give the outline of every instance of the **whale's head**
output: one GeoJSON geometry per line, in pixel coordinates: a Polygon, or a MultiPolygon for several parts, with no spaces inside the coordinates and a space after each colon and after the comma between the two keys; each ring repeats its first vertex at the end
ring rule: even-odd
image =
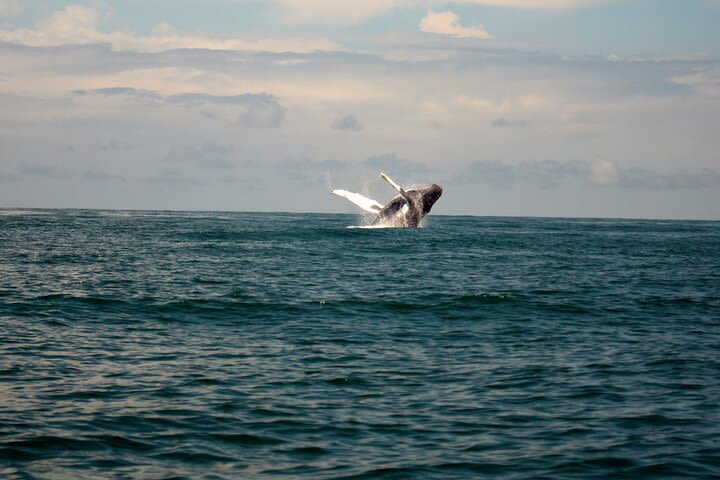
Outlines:
{"type": "Polygon", "coordinates": [[[441,196],[443,192],[442,188],[435,184],[430,186],[422,189],[422,195],[423,215],[429,213],[432,207],[435,203],[441,196]]]}

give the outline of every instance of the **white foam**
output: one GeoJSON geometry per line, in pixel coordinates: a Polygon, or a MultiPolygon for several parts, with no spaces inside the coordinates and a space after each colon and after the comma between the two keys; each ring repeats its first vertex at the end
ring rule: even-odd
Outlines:
{"type": "Polygon", "coordinates": [[[50,213],[46,211],[28,210],[0,210],[0,216],[14,216],[37,215],[47,215],[50,213]]]}
{"type": "Polygon", "coordinates": [[[108,217],[128,217],[132,216],[131,213],[127,212],[99,212],[99,216],[108,217]]]}
{"type": "Polygon", "coordinates": [[[346,228],[351,229],[382,229],[399,228],[403,228],[390,225],[360,225],[358,226],[349,226],[346,228]]]}

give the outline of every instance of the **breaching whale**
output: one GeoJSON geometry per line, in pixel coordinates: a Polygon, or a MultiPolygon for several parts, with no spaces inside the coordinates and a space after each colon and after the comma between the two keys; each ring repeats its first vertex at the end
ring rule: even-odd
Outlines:
{"type": "Polygon", "coordinates": [[[345,198],[366,211],[377,215],[371,224],[375,226],[400,227],[418,227],[421,221],[430,211],[432,207],[442,194],[442,188],[435,184],[427,187],[405,190],[385,174],[381,172],[380,176],[390,184],[399,194],[384,206],[376,201],[355,193],[340,189],[332,190],[332,194],[345,198]]]}

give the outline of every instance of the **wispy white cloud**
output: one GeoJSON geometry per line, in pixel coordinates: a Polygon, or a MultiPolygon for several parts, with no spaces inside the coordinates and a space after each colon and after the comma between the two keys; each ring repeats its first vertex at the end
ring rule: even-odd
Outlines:
{"type": "Polygon", "coordinates": [[[720,67],[713,69],[703,69],[696,72],[685,75],[679,75],[671,78],[672,82],[677,84],[686,86],[691,88],[703,96],[710,97],[720,97],[720,67]]]}
{"type": "Polygon", "coordinates": [[[485,39],[492,38],[490,34],[481,26],[471,27],[463,27],[460,23],[460,18],[454,13],[450,11],[440,12],[429,11],[425,17],[421,21],[419,25],[421,31],[429,33],[454,36],[460,38],[478,38],[485,39]]]}
{"type": "Polygon", "coordinates": [[[100,10],[79,5],[70,5],[37,22],[34,28],[23,28],[12,30],[0,30],[0,41],[30,46],[47,47],[64,45],[111,44],[113,49],[124,51],[157,52],[175,49],[245,50],[256,51],[281,52],[291,51],[305,52],[337,49],[337,45],[327,39],[319,38],[245,38],[213,36],[197,34],[187,34],[179,32],[171,25],[165,23],[158,25],[148,36],[124,31],[104,32],[100,29],[109,14],[100,10]]]}
{"type": "Polygon", "coordinates": [[[273,95],[264,93],[258,94],[247,93],[239,95],[229,95],[225,96],[200,93],[182,93],[166,96],[154,91],[137,89],[129,87],[108,87],[91,90],[77,90],[72,93],[80,96],[93,95],[133,97],[158,103],[172,104],[196,108],[201,108],[211,105],[218,105],[236,107],[240,110],[236,120],[242,125],[251,128],[276,128],[281,126],[285,119],[286,110],[273,95]]]}

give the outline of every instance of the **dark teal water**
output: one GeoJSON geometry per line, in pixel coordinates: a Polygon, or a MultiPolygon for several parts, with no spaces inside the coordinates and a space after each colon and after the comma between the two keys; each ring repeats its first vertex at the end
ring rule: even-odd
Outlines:
{"type": "Polygon", "coordinates": [[[720,478],[720,222],[453,217],[431,216],[426,228],[410,230],[347,229],[358,217],[343,215],[66,211],[0,212],[0,478],[44,478],[424,478],[720,478]]]}

